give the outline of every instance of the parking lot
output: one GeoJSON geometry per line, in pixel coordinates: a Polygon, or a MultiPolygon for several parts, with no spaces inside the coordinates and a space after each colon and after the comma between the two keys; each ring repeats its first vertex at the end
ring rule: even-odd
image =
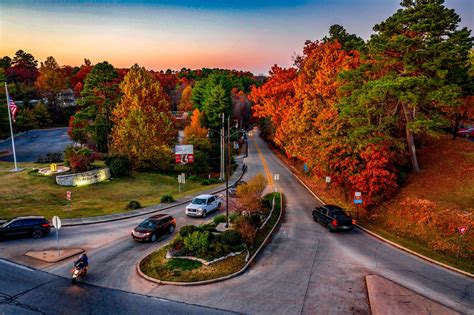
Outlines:
{"type": "MultiPolygon", "coordinates": [[[[39,130],[28,131],[14,137],[17,161],[20,162],[35,162],[38,160],[38,156],[44,156],[49,153],[63,152],[65,148],[73,142],[67,133],[67,128],[57,128],[53,129],[39,130]]],[[[11,139],[7,139],[3,140],[0,140],[0,151],[7,151],[11,153],[0,158],[1,161],[13,162],[13,156],[11,139]]]]}

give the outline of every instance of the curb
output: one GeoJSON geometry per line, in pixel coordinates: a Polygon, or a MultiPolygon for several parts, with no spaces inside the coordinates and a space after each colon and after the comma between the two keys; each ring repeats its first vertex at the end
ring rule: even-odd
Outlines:
{"type": "Polygon", "coordinates": [[[153,278],[146,275],[140,270],[140,265],[143,260],[151,254],[148,254],[136,263],[136,270],[139,276],[146,280],[159,284],[165,285],[186,286],[191,286],[211,284],[219,282],[233,278],[245,272],[256,257],[267,243],[268,239],[272,236],[274,231],[279,224],[283,213],[283,195],[284,194],[280,193],[280,213],[277,221],[260,246],[256,251],[249,259],[245,265],[238,271],[232,274],[218,278],[214,279],[200,281],[194,282],[179,282],[165,281],[153,278]]]}
{"type": "MultiPolygon", "coordinates": [[[[401,250],[418,257],[424,260],[444,268],[461,274],[474,279],[474,274],[464,271],[452,266],[448,265],[425,256],[421,254],[407,248],[394,242],[384,238],[381,236],[363,227],[356,223],[356,227],[370,235],[401,250]]],[[[327,204],[313,192],[293,171],[291,171],[292,175],[311,193],[314,197],[323,204],[327,204]]],[[[283,164],[277,156],[277,161],[283,166],[292,170],[288,166],[283,164]]]]}
{"type": "MultiPolygon", "coordinates": [[[[92,222],[84,222],[70,223],[64,222],[68,219],[64,219],[62,226],[66,227],[73,226],[90,225],[116,221],[128,219],[145,215],[166,210],[171,208],[189,203],[193,199],[186,199],[172,204],[159,209],[152,209],[146,210],[140,213],[129,214],[125,216],[121,217],[105,219],[92,222]]],[[[242,171],[241,173],[232,185],[239,181],[244,175],[247,168],[245,164],[242,164],[242,171]]],[[[209,193],[211,194],[215,194],[226,190],[223,188],[209,193]]],[[[86,217],[85,219],[95,218],[93,217],[86,217]]],[[[118,216],[120,213],[115,214],[118,216]]]]}

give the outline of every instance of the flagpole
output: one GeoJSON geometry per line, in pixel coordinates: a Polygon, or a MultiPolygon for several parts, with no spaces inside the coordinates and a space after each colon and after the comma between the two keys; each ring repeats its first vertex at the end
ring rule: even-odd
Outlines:
{"type": "Polygon", "coordinates": [[[10,127],[12,143],[13,152],[15,169],[14,170],[14,171],[18,171],[16,156],[15,147],[13,130],[12,125],[12,121],[10,107],[10,100],[8,92],[7,84],[5,81],[5,86],[7,102],[8,114],[10,127]]]}

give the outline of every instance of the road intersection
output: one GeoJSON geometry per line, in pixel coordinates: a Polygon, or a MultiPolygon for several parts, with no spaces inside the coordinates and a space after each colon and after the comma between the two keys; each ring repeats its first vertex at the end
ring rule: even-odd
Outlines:
{"type": "MultiPolygon", "coordinates": [[[[260,172],[270,178],[279,173],[281,179],[273,184],[286,196],[286,212],[283,222],[270,243],[247,272],[238,277],[212,285],[186,287],[158,285],[139,278],[134,267],[140,259],[170,241],[172,237],[166,237],[153,244],[135,243],[130,236],[130,230],[146,216],[99,224],[69,227],[61,231],[62,247],[82,247],[89,254],[91,269],[84,282],[114,292],[129,292],[187,303],[182,305],[198,305],[218,310],[255,314],[283,314],[346,313],[365,314],[370,313],[364,276],[375,274],[382,276],[459,312],[472,314],[474,307],[474,283],[473,279],[439,267],[391,246],[357,229],[348,233],[329,233],[324,227],[312,221],[311,210],[320,203],[302,186],[256,134],[250,139],[249,157],[244,160],[248,168],[244,181],[260,172]]],[[[54,248],[54,238],[50,236],[40,240],[21,239],[0,243],[0,257],[33,266],[68,282],[73,258],[55,264],[37,262],[23,255],[29,250],[49,247],[54,248]]],[[[177,206],[165,211],[177,219],[178,226],[202,223],[203,219],[185,217],[184,206],[177,206]]],[[[9,283],[8,267],[5,272],[2,265],[0,272],[0,287],[4,287],[3,282],[9,283]]],[[[61,300],[60,290],[53,290],[48,297],[51,301],[61,300]]],[[[65,283],[61,288],[67,292],[74,290],[65,283]]],[[[19,277],[24,271],[17,271],[14,276],[19,277]]],[[[139,298],[131,303],[141,303],[139,298]]],[[[5,311],[0,303],[0,313],[5,311]]],[[[24,280],[27,289],[28,276],[24,280]]],[[[29,287],[36,285],[33,280],[29,287]]],[[[95,299],[89,293],[88,298],[95,299]]]]}

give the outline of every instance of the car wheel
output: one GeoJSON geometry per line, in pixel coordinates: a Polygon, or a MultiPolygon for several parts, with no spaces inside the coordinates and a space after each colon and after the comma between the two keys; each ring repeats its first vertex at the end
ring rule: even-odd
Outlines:
{"type": "Polygon", "coordinates": [[[157,235],[156,234],[152,234],[151,238],[150,239],[151,242],[155,242],[157,239],[157,235]]]}
{"type": "Polygon", "coordinates": [[[327,226],[328,231],[332,233],[333,232],[335,231],[333,228],[331,223],[330,222],[327,226]]]}
{"type": "Polygon", "coordinates": [[[202,214],[202,216],[204,219],[207,215],[207,212],[204,210],[202,214]]]}
{"type": "Polygon", "coordinates": [[[35,230],[34,232],[33,230],[32,236],[34,239],[38,239],[42,237],[43,236],[43,232],[40,230],[35,230]]]}
{"type": "Polygon", "coordinates": [[[173,233],[175,228],[174,227],[172,224],[169,228],[169,233],[172,234],[173,233]]]}
{"type": "Polygon", "coordinates": [[[217,208],[217,212],[218,211],[221,209],[222,205],[223,204],[219,203],[217,208]]]}

